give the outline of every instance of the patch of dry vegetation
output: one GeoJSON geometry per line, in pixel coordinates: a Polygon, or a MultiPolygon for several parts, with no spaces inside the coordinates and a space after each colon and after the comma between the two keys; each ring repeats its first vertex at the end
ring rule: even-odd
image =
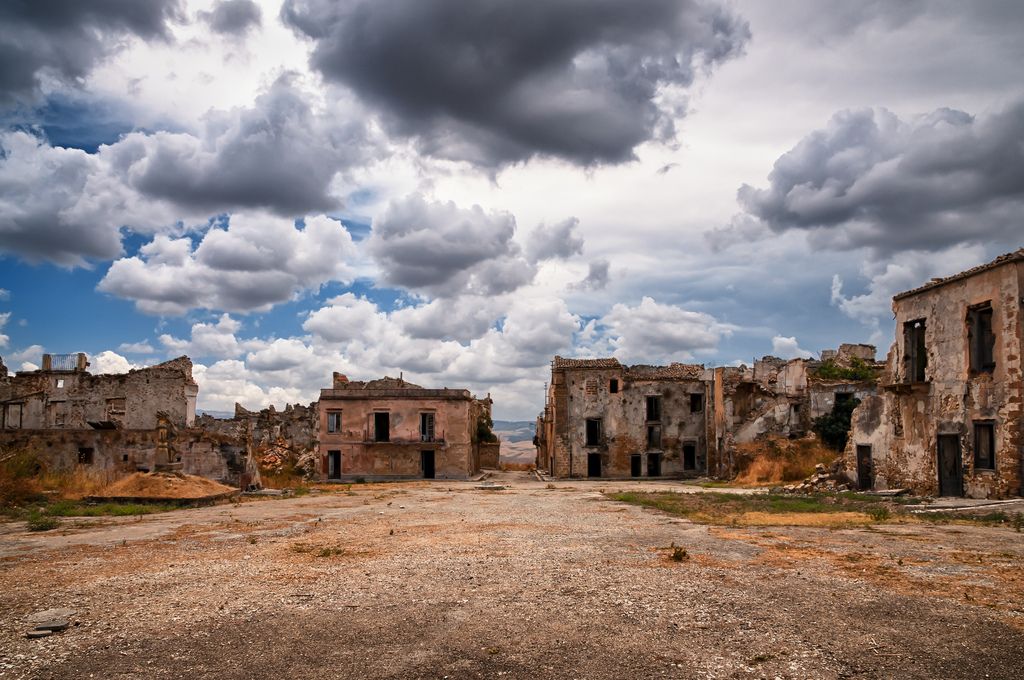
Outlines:
{"type": "Polygon", "coordinates": [[[736,445],[736,463],[738,471],[734,484],[740,486],[771,486],[803,480],[815,473],[815,465],[819,463],[829,465],[837,456],[835,451],[825,446],[815,436],[792,440],[780,437],[770,437],[758,441],[736,445]]]}

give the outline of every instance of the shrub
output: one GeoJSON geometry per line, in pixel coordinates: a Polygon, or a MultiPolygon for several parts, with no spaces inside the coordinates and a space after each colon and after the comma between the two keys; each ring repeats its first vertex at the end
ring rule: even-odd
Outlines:
{"type": "Polygon", "coordinates": [[[860,359],[855,357],[850,360],[850,366],[841,366],[831,359],[824,361],[813,373],[814,377],[824,380],[876,381],[877,377],[876,370],[860,359]]]}
{"type": "Polygon", "coordinates": [[[881,522],[889,519],[891,515],[890,510],[884,506],[878,506],[867,509],[867,513],[875,522],[881,522]]]}
{"type": "Polygon", "coordinates": [[[817,418],[813,421],[812,428],[825,444],[837,451],[841,451],[845,448],[851,425],[852,412],[861,401],[857,399],[849,399],[835,404],[831,412],[817,418]]]}
{"type": "Polygon", "coordinates": [[[37,510],[33,510],[28,515],[26,519],[28,531],[47,531],[55,529],[60,526],[60,520],[56,517],[54,517],[43,514],[37,510]]]}
{"type": "Polygon", "coordinates": [[[27,451],[8,451],[0,450],[0,507],[11,508],[45,500],[45,496],[39,483],[38,476],[42,469],[41,465],[35,455],[27,451]]]}

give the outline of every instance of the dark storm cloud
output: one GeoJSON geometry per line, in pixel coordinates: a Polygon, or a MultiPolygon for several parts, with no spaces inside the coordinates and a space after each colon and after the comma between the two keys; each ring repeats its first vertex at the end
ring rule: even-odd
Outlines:
{"type": "Polygon", "coordinates": [[[180,18],[180,0],[6,0],[0,4],[0,106],[8,105],[14,100],[28,98],[34,93],[42,74],[48,74],[69,82],[84,77],[98,61],[118,47],[125,38],[135,36],[145,39],[164,38],[168,37],[167,22],[180,18]]]}
{"type": "Polygon", "coordinates": [[[452,296],[467,292],[489,295],[512,291],[531,281],[536,270],[526,259],[513,239],[516,226],[514,217],[507,213],[486,213],[478,205],[464,210],[451,202],[439,203],[427,202],[421,195],[412,196],[392,202],[382,217],[374,221],[368,248],[381,268],[384,279],[390,284],[410,289],[426,291],[438,296],[452,296]]]}
{"type": "Polygon", "coordinates": [[[249,108],[213,120],[207,140],[184,134],[131,135],[122,142],[126,154],[136,155],[126,173],[127,180],[135,189],[148,196],[165,199],[194,210],[217,212],[233,208],[262,208],[291,216],[336,209],[341,203],[330,192],[330,183],[336,172],[363,157],[367,142],[363,124],[319,116],[313,113],[303,94],[292,86],[288,77],[282,77],[249,108]],[[134,144],[140,148],[133,152],[129,147],[134,144]]]}
{"type": "Polygon", "coordinates": [[[213,31],[223,34],[240,35],[251,29],[260,25],[262,16],[259,6],[251,0],[222,0],[216,3],[211,11],[199,13],[200,17],[208,22],[213,31]]]}
{"type": "Polygon", "coordinates": [[[906,122],[885,109],[844,111],[835,115],[825,129],[813,132],[776,161],[765,190],[745,185],[738,191],[739,200],[748,213],[767,223],[773,231],[807,230],[816,244],[840,249],[869,247],[881,254],[904,249],[933,250],[957,243],[1020,239],[1020,216],[1024,209],[1024,100],[996,113],[976,118],[961,111],[942,109],[906,122]]]}
{"type": "Polygon", "coordinates": [[[489,167],[525,160],[536,155],[558,157],[579,165],[631,161],[636,146],[646,141],[674,138],[673,118],[681,112],[658,104],[656,96],[664,86],[687,87],[697,74],[740,53],[750,36],[746,22],[713,0],[477,0],[422,0],[370,1],[286,0],[281,13],[285,22],[315,41],[311,64],[329,80],[344,84],[378,107],[392,130],[416,139],[422,151],[437,157],[469,161],[489,167]]]}

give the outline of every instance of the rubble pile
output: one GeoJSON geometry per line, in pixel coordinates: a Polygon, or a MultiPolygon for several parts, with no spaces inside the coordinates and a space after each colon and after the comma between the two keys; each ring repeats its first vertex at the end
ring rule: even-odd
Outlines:
{"type": "Polygon", "coordinates": [[[841,460],[837,460],[829,466],[819,462],[815,467],[815,473],[800,483],[787,485],[771,490],[777,493],[808,493],[849,491],[850,487],[841,460]]]}

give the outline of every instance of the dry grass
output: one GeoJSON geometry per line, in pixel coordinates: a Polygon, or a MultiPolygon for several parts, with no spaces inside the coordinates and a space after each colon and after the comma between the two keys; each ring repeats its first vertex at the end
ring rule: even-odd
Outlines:
{"type": "Polygon", "coordinates": [[[741,486],[767,486],[793,482],[805,479],[814,473],[816,464],[829,464],[836,459],[836,452],[824,446],[817,438],[811,437],[794,440],[777,437],[772,437],[754,442],[736,445],[738,474],[734,484],[741,486]]]}

